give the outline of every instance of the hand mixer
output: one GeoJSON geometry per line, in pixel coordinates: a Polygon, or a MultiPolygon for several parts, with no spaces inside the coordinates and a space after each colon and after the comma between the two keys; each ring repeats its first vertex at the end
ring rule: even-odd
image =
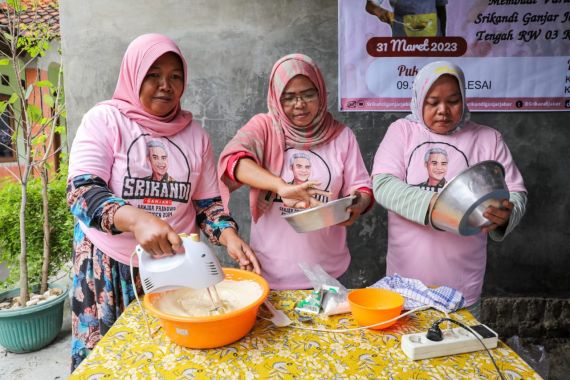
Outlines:
{"type": "Polygon", "coordinates": [[[214,308],[211,312],[223,312],[223,305],[215,286],[224,279],[224,274],[217,258],[206,243],[200,241],[200,236],[194,233],[189,235],[181,235],[185,253],[161,258],[155,258],[144,250],[139,244],[136,248],[139,262],[139,269],[142,285],[145,293],[161,292],[181,288],[206,289],[214,308]]]}

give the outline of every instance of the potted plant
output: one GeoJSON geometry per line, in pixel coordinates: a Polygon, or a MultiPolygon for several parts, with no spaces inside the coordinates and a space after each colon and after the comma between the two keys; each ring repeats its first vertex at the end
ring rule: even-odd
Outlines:
{"type": "Polygon", "coordinates": [[[48,287],[49,274],[54,268],[50,263],[52,251],[52,236],[57,236],[69,245],[58,254],[60,259],[71,250],[72,220],[65,206],[65,174],[54,172],[52,165],[53,157],[60,154],[61,148],[54,146],[55,136],[64,132],[65,128],[61,121],[65,116],[60,68],[55,81],[45,78],[36,62],[50,49],[50,42],[55,36],[48,21],[38,15],[39,3],[19,0],[7,0],[0,9],[8,21],[0,39],[0,66],[6,72],[11,93],[8,99],[0,101],[1,128],[0,145],[5,151],[12,151],[17,159],[16,168],[11,171],[14,181],[0,183],[1,205],[0,229],[5,233],[0,235],[0,261],[9,261],[17,256],[18,264],[19,288],[0,293],[0,303],[5,309],[0,308],[0,344],[12,352],[25,352],[37,350],[50,343],[61,330],[64,303],[67,289],[56,289],[48,287]],[[30,278],[36,279],[41,273],[41,283],[30,282],[30,278]],[[65,227],[68,231],[56,231],[58,227],[65,227]],[[41,239],[41,248],[37,251],[38,239],[41,239]],[[55,215],[58,222],[49,220],[55,215]],[[58,212],[63,206],[65,213],[58,212]],[[30,289],[38,294],[29,294],[30,289]],[[17,220],[10,220],[17,214],[17,220]]]}

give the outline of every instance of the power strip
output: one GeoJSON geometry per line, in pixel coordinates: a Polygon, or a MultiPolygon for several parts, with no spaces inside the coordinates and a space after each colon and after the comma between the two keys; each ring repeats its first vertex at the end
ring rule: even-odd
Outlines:
{"type": "MultiPolygon", "coordinates": [[[[434,341],[427,339],[426,332],[402,335],[401,344],[402,349],[407,356],[413,360],[418,360],[436,357],[445,356],[483,350],[484,348],[479,340],[471,333],[463,328],[459,327],[454,329],[443,330],[443,340],[439,341],[434,341]]],[[[469,326],[479,337],[488,349],[497,347],[498,341],[498,334],[485,325],[482,324],[474,326],[469,326]]]]}

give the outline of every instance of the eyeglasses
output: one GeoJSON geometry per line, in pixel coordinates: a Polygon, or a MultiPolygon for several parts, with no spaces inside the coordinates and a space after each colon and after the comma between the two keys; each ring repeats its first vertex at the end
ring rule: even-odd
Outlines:
{"type": "Polygon", "coordinates": [[[312,90],[309,90],[299,95],[287,95],[280,98],[280,101],[283,106],[294,106],[297,102],[298,99],[306,103],[314,102],[318,97],[318,91],[315,89],[312,90]]]}

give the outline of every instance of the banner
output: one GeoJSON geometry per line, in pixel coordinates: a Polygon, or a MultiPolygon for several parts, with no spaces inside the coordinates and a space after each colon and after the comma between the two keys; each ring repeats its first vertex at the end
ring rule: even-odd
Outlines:
{"type": "Polygon", "coordinates": [[[341,111],[408,111],[413,80],[418,71],[427,63],[438,60],[448,60],[457,64],[465,71],[467,101],[470,111],[570,111],[570,0],[453,0],[448,2],[444,0],[423,1],[409,0],[339,0],[339,107],[341,111]]]}

